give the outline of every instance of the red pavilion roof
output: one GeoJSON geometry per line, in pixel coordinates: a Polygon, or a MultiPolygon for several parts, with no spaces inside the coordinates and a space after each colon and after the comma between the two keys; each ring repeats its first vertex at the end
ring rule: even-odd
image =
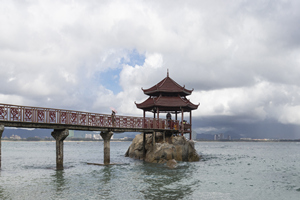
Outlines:
{"type": "Polygon", "coordinates": [[[160,111],[181,111],[181,109],[188,111],[197,109],[199,105],[196,105],[192,103],[187,99],[184,97],[180,97],[179,95],[177,96],[164,96],[154,97],[150,97],[142,103],[138,104],[137,102],[136,104],[137,108],[150,111],[151,110],[156,107],[159,108],[160,111]]]}
{"type": "Polygon", "coordinates": [[[171,79],[168,74],[166,78],[165,78],[157,84],[152,87],[148,89],[141,89],[145,92],[144,93],[150,96],[158,96],[162,93],[174,93],[178,94],[182,96],[186,96],[191,94],[193,90],[189,90],[184,87],[181,86],[172,79],[171,79]]]}

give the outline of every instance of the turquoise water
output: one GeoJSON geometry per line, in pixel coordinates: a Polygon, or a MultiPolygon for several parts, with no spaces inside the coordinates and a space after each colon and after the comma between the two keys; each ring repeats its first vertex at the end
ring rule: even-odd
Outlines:
{"type": "Polygon", "coordinates": [[[169,169],[164,165],[145,163],[141,161],[123,157],[131,142],[111,142],[111,162],[123,163],[127,165],[101,166],[88,165],[85,163],[103,163],[103,142],[65,142],[64,149],[64,171],[55,171],[55,142],[2,142],[2,169],[0,173],[0,199],[205,199],[230,199],[234,200],[247,199],[281,199],[300,199],[300,143],[276,143],[200,142],[195,144],[197,151],[204,156],[200,162],[186,163],[180,162],[177,169],[169,169]]]}

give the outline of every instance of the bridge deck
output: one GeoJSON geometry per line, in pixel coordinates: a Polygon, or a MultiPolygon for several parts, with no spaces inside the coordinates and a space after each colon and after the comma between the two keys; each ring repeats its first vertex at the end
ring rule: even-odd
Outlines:
{"type": "Polygon", "coordinates": [[[127,116],[101,114],[78,111],[58,109],[37,107],[24,106],[4,104],[0,104],[0,124],[9,127],[34,128],[53,129],[87,130],[92,131],[112,131],[116,133],[119,132],[131,132],[170,131],[179,132],[179,121],[169,121],[162,119],[156,120],[158,119],[127,116]]]}

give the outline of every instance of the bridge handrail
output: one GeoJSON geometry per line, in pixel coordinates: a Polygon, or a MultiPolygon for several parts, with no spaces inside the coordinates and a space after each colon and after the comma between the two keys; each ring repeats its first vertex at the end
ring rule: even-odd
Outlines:
{"type": "Polygon", "coordinates": [[[36,107],[16,105],[6,104],[0,104],[0,121],[11,121],[18,122],[60,124],[64,124],[86,126],[105,127],[128,128],[168,129],[178,129],[179,121],[173,121],[173,126],[169,125],[171,123],[164,119],[145,118],[145,122],[142,117],[135,117],[131,116],[113,115],[87,112],[83,111],[78,111],[63,109],[36,107]]]}

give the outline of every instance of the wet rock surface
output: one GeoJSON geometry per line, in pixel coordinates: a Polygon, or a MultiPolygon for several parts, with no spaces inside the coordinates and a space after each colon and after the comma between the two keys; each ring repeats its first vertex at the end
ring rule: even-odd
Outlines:
{"type": "MultiPolygon", "coordinates": [[[[194,147],[194,142],[186,139],[184,136],[171,136],[165,137],[165,143],[163,140],[163,136],[161,133],[157,133],[155,139],[155,145],[153,145],[153,138],[152,134],[146,134],[146,142],[145,146],[146,152],[145,161],[151,163],[166,163],[169,168],[176,168],[177,164],[177,161],[185,161],[190,162],[199,161],[200,157],[196,151],[194,147]]],[[[144,159],[143,154],[143,133],[136,136],[132,142],[125,155],[127,157],[138,159],[144,159]]]]}

